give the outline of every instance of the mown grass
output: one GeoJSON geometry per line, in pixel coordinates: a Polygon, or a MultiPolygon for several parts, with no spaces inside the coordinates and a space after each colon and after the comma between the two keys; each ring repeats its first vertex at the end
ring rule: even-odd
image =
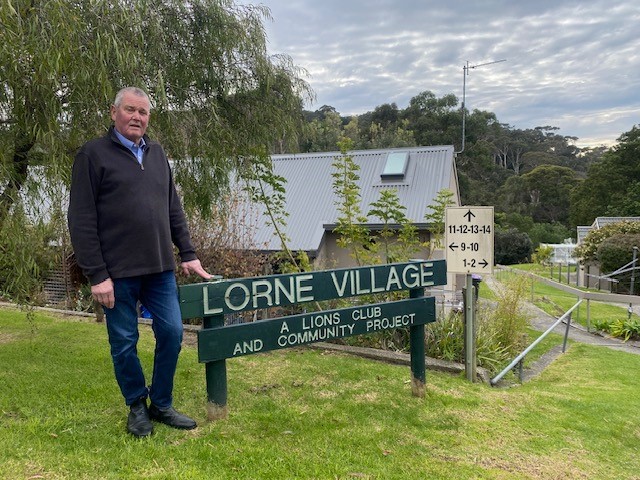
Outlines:
{"type": "Polygon", "coordinates": [[[575,276],[577,269],[577,265],[561,265],[545,266],[533,263],[523,264],[514,265],[515,268],[536,274],[543,277],[556,281],[560,283],[567,284],[567,268],[569,269],[570,275],[570,280],[569,284],[575,285],[575,276]]]}
{"type": "Polygon", "coordinates": [[[497,301],[498,297],[493,290],[486,285],[486,284],[481,282],[479,285],[479,291],[478,289],[479,297],[479,298],[492,301],[497,301]]]}
{"type": "MultiPolygon", "coordinates": [[[[304,349],[286,350],[228,360],[230,418],[212,423],[205,421],[204,367],[197,363],[195,348],[184,347],[176,379],[176,407],[200,421],[199,429],[185,432],[158,425],[151,438],[138,440],[125,433],[126,411],[113,377],[104,325],[37,314],[31,324],[21,312],[0,309],[0,478],[99,479],[354,479],[552,479],[633,479],[640,473],[640,418],[636,415],[640,357],[591,346],[574,345],[536,380],[511,389],[494,389],[483,384],[470,384],[461,377],[430,371],[427,375],[427,394],[424,400],[410,396],[409,368],[347,356],[304,349]]],[[[147,327],[141,327],[140,356],[148,369],[153,351],[153,336],[147,327]]]]}

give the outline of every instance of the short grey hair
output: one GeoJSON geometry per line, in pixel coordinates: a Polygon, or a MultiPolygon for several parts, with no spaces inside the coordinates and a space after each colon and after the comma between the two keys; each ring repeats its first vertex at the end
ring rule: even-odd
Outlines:
{"type": "Polygon", "coordinates": [[[131,86],[123,88],[117,92],[114,102],[114,106],[119,107],[122,102],[123,97],[126,93],[130,93],[135,95],[139,97],[144,97],[148,102],[151,107],[151,103],[149,97],[145,91],[140,88],[131,86]]]}

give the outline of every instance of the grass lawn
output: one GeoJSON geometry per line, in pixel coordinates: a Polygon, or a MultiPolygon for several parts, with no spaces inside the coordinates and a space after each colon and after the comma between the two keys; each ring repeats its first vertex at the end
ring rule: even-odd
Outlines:
{"type": "Polygon", "coordinates": [[[543,277],[565,284],[569,284],[575,287],[575,275],[577,271],[577,265],[559,265],[543,266],[539,264],[530,263],[528,264],[523,264],[513,265],[514,268],[536,274],[543,277]],[[567,281],[567,269],[571,274],[569,283],[567,281]]]}
{"type": "MultiPolygon", "coordinates": [[[[640,384],[640,357],[597,347],[573,344],[567,353],[554,362],[539,378],[520,386],[502,390],[466,382],[464,378],[436,372],[427,372],[427,394],[424,400],[410,396],[409,368],[337,354],[305,349],[292,349],[228,360],[230,418],[212,423],[206,421],[204,371],[192,346],[184,347],[176,378],[176,407],[199,420],[199,429],[184,432],[158,425],[150,439],[134,439],[125,432],[126,410],[113,376],[105,328],[102,324],[37,314],[32,322],[22,312],[1,309],[0,320],[0,479],[27,479],[514,479],[640,479],[640,418],[637,413],[640,384]]],[[[142,326],[139,350],[144,366],[149,368],[153,350],[151,329],[142,326]]]]}

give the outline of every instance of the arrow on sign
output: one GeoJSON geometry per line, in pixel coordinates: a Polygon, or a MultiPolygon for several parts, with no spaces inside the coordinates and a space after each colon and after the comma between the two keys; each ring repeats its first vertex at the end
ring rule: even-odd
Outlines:
{"type": "Polygon", "coordinates": [[[484,268],[486,268],[488,265],[488,263],[484,258],[481,263],[480,261],[479,264],[480,265],[484,268]]]}
{"type": "Polygon", "coordinates": [[[449,246],[449,248],[453,251],[459,247],[459,246],[454,243],[451,243],[449,246]]]}
{"type": "Polygon", "coordinates": [[[471,219],[474,218],[475,218],[475,214],[473,214],[471,210],[467,210],[469,211],[463,216],[467,217],[468,222],[471,222],[471,219]]]}

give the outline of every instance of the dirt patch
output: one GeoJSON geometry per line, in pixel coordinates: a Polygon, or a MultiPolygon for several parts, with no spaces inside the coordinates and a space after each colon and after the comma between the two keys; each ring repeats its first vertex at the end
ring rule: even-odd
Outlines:
{"type": "Polygon", "coordinates": [[[358,403],[374,403],[378,401],[379,396],[377,392],[368,392],[366,393],[358,394],[353,397],[354,401],[358,403]]]}
{"type": "Polygon", "coordinates": [[[187,330],[184,331],[183,340],[183,346],[193,347],[197,347],[197,336],[196,332],[187,330]]]}
{"type": "Polygon", "coordinates": [[[11,343],[11,342],[15,341],[16,337],[15,335],[11,334],[4,333],[0,333],[0,345],[5,344],[11,343]]]}
{"type": "Polygon", "coordinates": [[[486,468],[496,469],[513,474],[513,473],[526,475],[530,478],[537,479],[544,479],[563,480],[568,478],[575,479],[586,479],[593,478],[590,473],[568,462],[566,458],[556,460],[551,458],[529,457],[517,454],[512,454],[509,459],[496,458],[488,457],[476,459],[476,463],[486,468]]]}

